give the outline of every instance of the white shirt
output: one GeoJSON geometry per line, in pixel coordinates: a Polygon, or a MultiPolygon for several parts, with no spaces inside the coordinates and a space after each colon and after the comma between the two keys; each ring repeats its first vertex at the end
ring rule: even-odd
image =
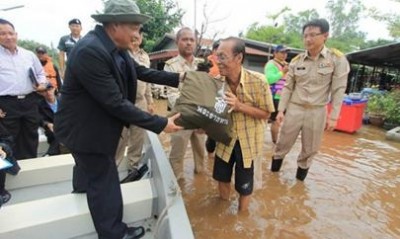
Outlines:
{"type": "Polygon", "coordinates": [[[33,92],[34,90],[33,85],[29,77],[29,69],[32,68],[36,76],[36,78],[39,84],[47,84],[48,82],[46,78],[44,70],[39,60],[36,55],[32,52],[18,46],[15,53],[10,52],[9,50],[0,45],[0,96],[11,95],[25,95],[33,92]]]}

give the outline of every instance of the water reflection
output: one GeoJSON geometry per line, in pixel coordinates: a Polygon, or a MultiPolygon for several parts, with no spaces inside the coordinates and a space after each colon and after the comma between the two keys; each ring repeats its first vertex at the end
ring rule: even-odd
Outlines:
{"type": "MultiPolygon", "coordinates": [[[[370,238],[400,238],[400,144],[385,140],[384,131],[370,126],[364,126],[360,131],[353,135],[339,132],[331,132],[325,134],[321,151],[314,161],[307,178],[304,183],[295,180],[296,160],[299,150],[299,140],[285,159],[281,172],[273,174],[268,170],[271,156],[270,136],[266,136],[265,157],[261,164],[261,188],[254,191],[249,212],[245,214],[237,213],[237,194],[233,193],[230,201],[223,201],[218,198],[217,184],[211,177],[213,158],[208,158],[205,172],[200,175],[193,175],[193,160],[185,160],[185,179],[180,183],[183,193],[186,206],[195,235],[197,239],[220,238],[240,239],[247,238],[261,238],[294,239],[313,238],[317,239],[326,238],[339,239],[344,238],[359,239],[370,238]]],[[[169,137],[163,133],[160,137],[167,153],[169,137]]],[[[191,159],[191,150],[189,149],[185,159],[191,159]]]]}

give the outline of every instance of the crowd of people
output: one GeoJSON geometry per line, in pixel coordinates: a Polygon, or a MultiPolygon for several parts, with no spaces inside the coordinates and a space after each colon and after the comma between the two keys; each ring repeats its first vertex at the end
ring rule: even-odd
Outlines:
{"type": "MultiPolygon", "coordinates": [[[[305,24],[302,30],[305,50],[289,63],[285,61],[289,50],[284,45],[277,45],[273,52],[273,59],[266,63],[264,75],[244,68],[246,49],[245,42],[241,38],[230,37],[216,41],[210,56],[204,59],[195,57],[196,35],[192,29],[183,26],[176,34],[177,56],[167,61],[163,71],[151,70],[149,56],[141,47],[143,38],[142,25],[151,18],[141,13],[135,2],[131,0],[110,0],[105,3],[104,12],[91,15],[99,24],[85,36],[81,36],[82,24],[79,19],[73,19],[68,23],[71,33],[60,38],[59,46],[59,69],[54,63],[44,46],[37,47],[34,53],[17,45],[17,33],[12,23],[0,18],[0,59],[2,63],[0,70],[0,157],[14,159],[14,174],[18,173],[18,160],[37,157],[38,128],[43,127],[49,146],[46,155],[71,153],[75,161],[73,176],[73,193],[87,193],[88,204],[96,230],[100,238],[140,238],[146,233],[143,227],[129,227],[122,222],[123,204],[117,168],[125,154],[128,161],[129,175],[121,182],[128,182],[140,179],[148,167],[140,161],[145,130],[170,133],[171,150],[169,160],[178,181],[184,180],[183,161],[190,140],[194,162],[194,174],[203,173],[206,151],[215,158],[212,176],[217,182],[220,199],[230,200],[232,175],[234,175],[234,187],[239,195],[239,212],[248,210],[254,183],[254,160],[263,155],[264,131],[267,122],[271,121],[271,134],[274,147],[270,170],[274,172],[280,171],[284,158],[301,132],[302,149],[298,159],[297,179],[302,181],[306,178],[313,159],[319,150],[324,129],[331,130],[335,128],[347,82],[349,65],[343,54],[336,50],[327,48],[325,43],[329,36],[329,23],[324,19],[314,19],[305,24]],[[200,70],[204,65],[207,61],[206,70],[212,78],[225,82],[224,102],[229,108],[230,119],[229,132],[232,140],[227,144],[207,137],[201,129],[185,129],[174,122],[181,114],[162,117],[154,114],[150,83],[168,85],[168,107],[173,110],[185,81],[186,72],[200,70]],[[327,119],[325,105],[332,101],[332,112],[327,119]]],[[[11,194],[4,187],[6,169],[0,169],[0,206],[10,200],[11,194]]]]}

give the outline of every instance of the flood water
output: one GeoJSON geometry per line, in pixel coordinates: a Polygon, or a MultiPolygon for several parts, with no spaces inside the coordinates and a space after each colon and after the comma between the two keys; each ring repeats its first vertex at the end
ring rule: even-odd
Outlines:
{"type": "MultiPolygon", "coordinates": [[[[216,182],[211,178],[213,159],[208,157],[206,172],[194,175],[191,149],[189,148],[185,157],[185,179],[180,183],[186,207],[196,239],[223,238],[235,239],[254,238],[301,239],[305,238],[322,239],[333,239],[400,238],[400,143],[385,140],[385,131],[371,126],[363,126],[357,133],[326,132],[320,154],[315,158],[305,182],[296,181],[295,176],[297,167],[296,159],[300,149],[299,140],[285,159],[282,169],[278,174],[269,172],[272,148],[269,133],[265,138],[265,156],[262,160],[260,173],[257,178],[258,188],[253,192],[249,213],[237,213],[237,195],[233,188],[230,201],[219,200],[216,182]]],[[[168,156],[169,150],[169,136],[161,133],[160,138],[168,156]]],[[[165,114],[165,101],[157,101],[157,113],[165,114]]]]}

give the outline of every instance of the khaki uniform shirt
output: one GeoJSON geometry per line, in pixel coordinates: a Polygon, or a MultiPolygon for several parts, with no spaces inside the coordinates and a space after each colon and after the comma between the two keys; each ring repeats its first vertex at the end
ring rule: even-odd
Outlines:
{"type": "MultiPolygon", "coordinates": [[[[252,160],[261,155],[264,141],[264,130],[265,120],[254,118],[241,112],[232,111],[232,122],[231,133],[232,139],[229,145],[227,146],[221,143],[217,143],[216,151],[216,155],[228,163],[236,141],[239,140],[242,152],[244,167],[249,169],[251,166],[252,160]]],[[[272,95],[268,83],[265,82],[265,78],[263,74],[245,69],[242,66],[240,82],[236,91],[236,94],[239,101],[245,104],[250,105],[269,112],[274,112],[274,107],[272,99],[272,95]]],[[[228,89],[230,91],[229,86],[228,89]]]]}
{"type": "Polygon", "coordinates": [[[338,118],[343,99],[344,94],[347,84],[347,77],[350,70],[349,64],[346,58],[342,53],[335,49],[329,49],[324,47],[316,59],[312,59],[307,52],[301,53],[293,59],[289,66],[289,69],[279,105],[278,110],[282,112],[286,110],[289,103],[292,103],[308,107],[313,107],[324,106],[331,101],[332,103],[332,111],[330,115],[330,119],[335,120],[338,118]]]}
{"type": "MultiPolygon", "coordinates": [[[[189,71],[193,71],[197,70],[197,65],[204,60],[195,57],[192,63],[188,62],[180,55],[179,55],[175,57],[170,59],[165,63],[164,70],[170,72],[174,72],[179,73],[189,71]]],[[[179,93],[181,86],[177,88],[167,87],[168,106],[172,109],[175,104],[177,98],[179,97],[180,93],[179,93]]]]}
{"type": "MultiPolygon", "coordinates": [[[[147,111],[147,109],[148,105],[153,103],[153,100],[151,90],[151,84],[140,80],[138,80],[137,83],[137,91],[135,105],[141,109],[147,111]]],[[[138,63],[148,68],[150,67],[150,60],[148,54],[142,49],[140,49],[140,50],[134,53],[133,53],[129,51],[131,57],[138,63]]]]}

